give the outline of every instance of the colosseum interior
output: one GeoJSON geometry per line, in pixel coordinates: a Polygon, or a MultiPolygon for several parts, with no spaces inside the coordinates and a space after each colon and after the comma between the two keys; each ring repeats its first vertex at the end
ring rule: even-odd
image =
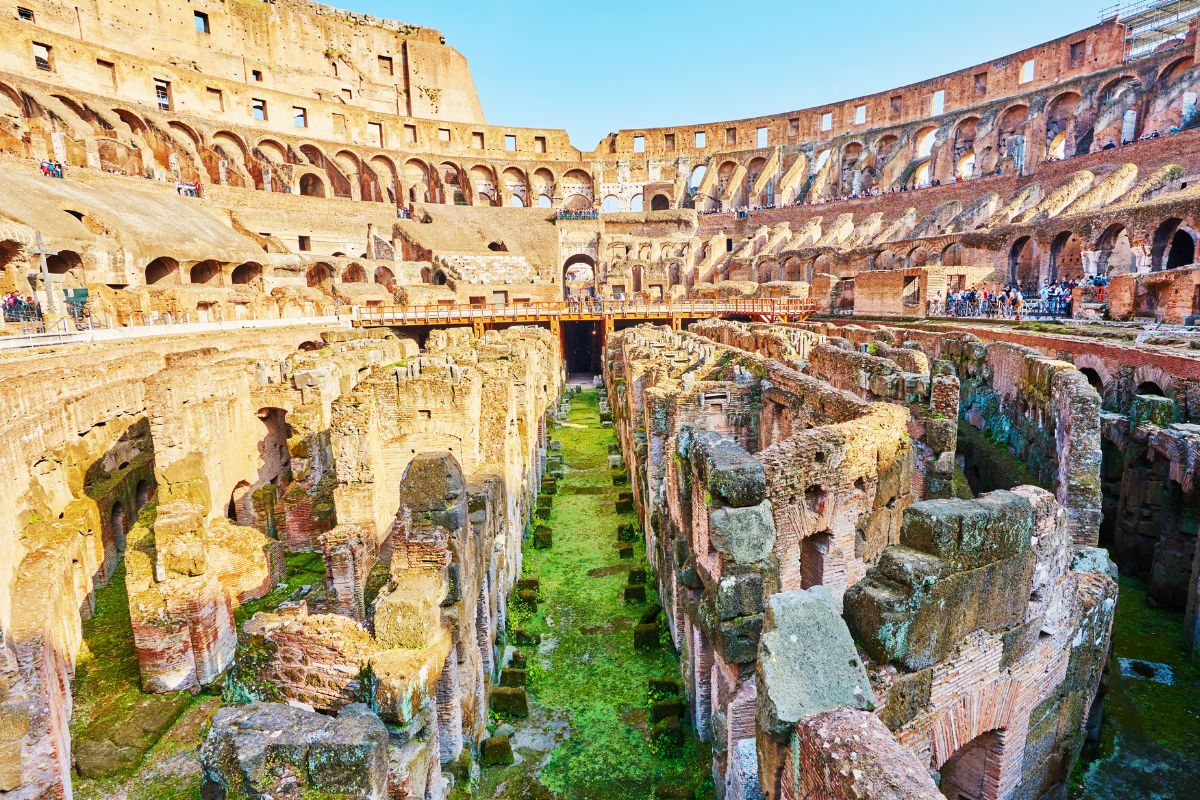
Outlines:
{"type": "Polygon", "coordinates": [[[819,107],[732,121],[619,131],[580,151],[562,130],[487,125],[467,60],[437,30],[296,0],[167,0],[153,4],[21,0],[0,17],[0,624],[0,799],[5,800],[465,800],[476,797],[551,800],[1064,800],[1068,798],[1194,798],[1200,771],[1200,126],[1200,1],[1143,0],[1063,37],[922,82],[819,107]]]}

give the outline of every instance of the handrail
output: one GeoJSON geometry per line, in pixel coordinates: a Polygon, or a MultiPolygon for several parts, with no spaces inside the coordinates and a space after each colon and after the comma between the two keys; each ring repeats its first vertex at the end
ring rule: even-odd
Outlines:
{"type": "Polygon", "coordinates": [[[635,300],[535,301],[520,303],[394,305],[382,306],[356,306],[353,311],[355,324],[403,325],[408,324],[489,323],[529,321],[595,319],[610,317],[621,319],[656,319],[678,317],[711,317],[729,315],[769,315],[792,316],[807,315],[817,308],[813,301],[790,298],[776,299],[733,299],[644,301],[635,300]]]}

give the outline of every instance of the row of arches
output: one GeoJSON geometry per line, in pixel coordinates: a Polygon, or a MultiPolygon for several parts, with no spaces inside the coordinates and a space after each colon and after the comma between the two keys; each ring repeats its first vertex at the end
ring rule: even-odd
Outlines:
{"type": "Polygon", "coordinates": [[[744,205],[771,205],[821,201],[971,179],[998,173],[1026,173],[1035,161],[1053,161],[1117,146],[1151,133],[1165,133],[1195,124],[1198,74],[1191,56],[1175,54],[1107,78],[1098,88],[1065,86],[1056,91],[1019,98],[942,121],[931,120],[881,132],[875,137],[850,137],[823,147],[819,142],[810,154],[797,157],[802,173],[788,181],[786,161],[776,167],[780,182],[756,180],[769,162],[756,153],[745,163],[733,157],[711,159],[708,163],[693,167],[686,180],[687,193],[702,210],[727,210],[744,205]]]}
{"type": "MultiPolygon", "coordinates": [[[[235,265],[212,260],[200,261],[184,269],[176,259],[162,255],[148,263],[143,272],[145,285],[162,287],[183,285],[232,286],[247,285],[263,290],[272,270],[257,262],[247,262],[235,265]]],[[[371,266],[353,262],[339,268],[327,262],[317,262],[305,270],[305,281],[307,286],[329,291],[335,283],[348,284],[378,284],[391,290],[397,280],[392,269],[384,265],[371,266]]]]}
{"type": "Polygon", "coordinates": [[[291,142],[272,135],[251,139],[225,127],[203,135],[196,127],[177,119],[166,119],[120,107],[99,109],[60,93],[42,98],[0,82],[0,148],[28,158],[35,128],[46,131],[45,152],[56,152],[49,142],[50,131],[61,130],[67,134],[67,164],[81,165],[95,162],[103,171],[322,197],[332,197],[403,205],[414,202],[519,207],[553,207],[592,208],[594,201],[594,181],[588,169],[541,166],[529,168],[417,157],[399,158],[381,151],[363,152],[351,146],[328,150],[312,141],[291,142]],[[39,126],[11,122],[39,119],[39,126]]]}

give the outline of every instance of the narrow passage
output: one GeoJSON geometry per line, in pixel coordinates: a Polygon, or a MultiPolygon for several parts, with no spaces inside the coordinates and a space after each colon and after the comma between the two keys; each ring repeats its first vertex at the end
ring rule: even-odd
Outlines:
{"type": "Polygon", "coordinates": [[[657,610],[658,597],[646,568],[644,541],[639,531],[632,542],[618,542],[618,529],[623,523],[636,525],[636,516],[615,510],[621,493],[629,491],[623,470],[609,466],[610,445],[616,445],[612,429],[601,426],[597,391],[573,394],[568,421],[550,434],[562,444],[563,477],[543,484],[552,509],[536,518],[524,552],[525,600],[515,591],[509,607],[506,669],[500,685],[519,683],[520,673],[511,670],[524,659],[528,717],[498,711],[494,700],[491,720],[497,733],[510,733],[515,762],[510,766],[485,766],[477,795],[482,798],[536,798],[562,800],[645,800],[649,798],[713,798],[708,746],[698,742],[682,700],[678,661],[657,610]],[[641,644],[658,636],[648,647],[634,649],[635,628],[651,618],[657,630],[639,630],[641,644]],[[531,579],[538,581],[536,610],[529,603],[531,579]],[[548,548],[534,547],[545,542],[546,527],[552,539],[548,548]]]}

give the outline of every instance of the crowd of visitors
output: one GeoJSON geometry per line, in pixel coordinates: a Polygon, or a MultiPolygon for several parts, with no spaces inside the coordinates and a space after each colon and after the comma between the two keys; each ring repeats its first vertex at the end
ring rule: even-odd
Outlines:
{"type": "Polygon", "coordinates": [[[943,302],[939,292],[929,301],[930,316],[939,316],[1020,319],[1024,316],[1070,317],[1072,313],[1072,292],[1078,286],[1097,287],[1097,300],[1103,302],[1104,287],[1109,283],[1105,276],[1088,276],[1082,280],[1062,279],[1056,282],[1045,280],[1037,291],[1017,283],[1011,283],[1000,288],[979,287],[951,292],[943,302]]]}
{"type": "Polygon", "coordinates": [[[33,297],[21,295],[14,291],[10,291],[2,299],[3,316],[4,322],[33,322],[42,320],[42,310],[40,305],[33,297]]]}
{"type": "Polygon", "coordinates": [[[179,181],[176,184],[177,192],[182,196],[193,197],[197,197],[201,196],[201,184],[197,181],[193,182],[179,181]]]}
{"type": "Polygon", "coordinates": [[[600,212],[596,209],[570,210],[572,209],[561,209],[556,212],[556,219],[561,220],[585,221],[598,220],[600,212]]]}
{"type": "Polygon", "coordinates": [[[39,165],[43,176],[56,178],[60,179],[64,177],[64,165],[60,162],[56,161],[42,160],[39,165]]]}

